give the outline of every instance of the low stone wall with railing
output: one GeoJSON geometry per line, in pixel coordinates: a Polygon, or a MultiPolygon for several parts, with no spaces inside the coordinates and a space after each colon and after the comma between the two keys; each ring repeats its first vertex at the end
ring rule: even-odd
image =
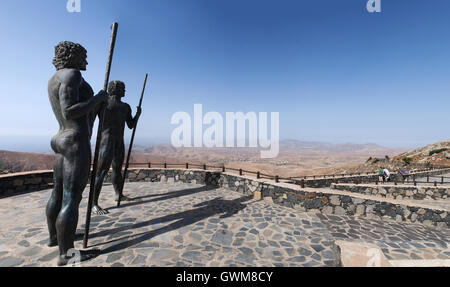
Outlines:
{"type": "MultiPolygon", "coordinates": [[[[130,169],[127,181],[132,182],[159,182],[164,181],[185,182],[213,186],[239,192],[269,202],[305,212],[354,216],[364,216],[369,218],[380,219],[388,218],[401,222],[414,222],[441,227],[450,227],[450,211],[433,208],[420,208],[415,206],[401,205],[381,200],[366,199],[362,194],[349,195],[336,192],[330,189],[316,190],[286,183],[277,183],[271,180],[263,179],[257,179],[247,176],[243,176],[217,171],[174,169],[130,169]]],[[[47,189],[52,186],[52,171],[42,171],[32,173],[14,174],[0,177],[0,196],[10,196],[21,193],[47,189]]]]}
{"type": "Polygon", "coordinates": [[[249,195],[254,194],[255,198],[262,199],[268,202],[277,204],[304,212],[320,213],[333,215],[359,216],[381,220],[387,218],[398,222],[421,223],[432,226],[445,227],[450,227],[450,212],[441,209],[402,205],[382,200],[365,199],[363,195],[350,196],[331,192],[323,192],[308,188],[302,188],[296,185],[281,183],[273,183],[269,181],[260,180],[228,174],[222,174],[221,179],[220,186],[249,195]]]}
{"type": "MultiPolygon", "coordinates": [[[[299,178],[291,179],[295,184],[307,187],[316,188],[330,187],[334,183],[350,183],[367,184],[374,183],[379,181],[379,174],[373,174],[369,175],[360,174],[362,175],[334,176],[328,176],[324,178],[317,177],[312,179],[311,178],[303,179],[299,178]]],[[[437,176],[450,173],[450,168],[443,168],[434,170],[417,172],[410,175],[409,180],[410,182],[414,181],[414,178],[420,178],[430,176],[437,176]]],[[[391,178],[391,182],[397,182],[399,183],[403,182],[403,176],[397,173],[392,173],[391,178]]],[[[438,184],[442,184],[439,180],[438,184]]]]}
{"type": "Polygon", "coordinates": [[[48,189],[53,186],[53,171],[36,171],[32,172],[17,173],[13,174],[0,175],[0,198],[20,194],[48,189]]]}
{"type": "Polygon", "coordinates": [[[414,186],[397,186],[389,184],[377,185],[334,184],[331,185],[332,189],[367,195],[372,195],[384,198],[400,200],[406,199],[411,200],[450,200],[450,186],[443,187],[425,186],[416,187],[414,186]]]}
{"type": "MultiPolygon", "coordinates": [[[[220,173],[201,170],[189,170],[167,169],[131,169],[128,174],[127,182],[154,182],[165,181],[169,179],[186,182],[217,186],[220,178],[220,173]]],[[[30,192],[45,190],[53,187],[53,171],[36,171],[32,172],[29,172],[10,174],[0,176],[0,198],[18,195],[30,192]]],[[[105,179],[105,182],[111,182],[111,173],[109,173],[105,179]]]]}
{"type": "MultiPolygon", "coordinates": [[[[128,174],[127,182],[161,182],[172,181],[177,182],[179,181],[189,183],[200,184],[204,184],[210,186],[219,186],[219,181],[221,176],[220,172],[207,171],[203,170],[192,169],[188,170],[176,169],[131,169],[128,174]]],[[[110,181],[111,177],[111,173],[106,177],[106,181],[110,181]]]]}

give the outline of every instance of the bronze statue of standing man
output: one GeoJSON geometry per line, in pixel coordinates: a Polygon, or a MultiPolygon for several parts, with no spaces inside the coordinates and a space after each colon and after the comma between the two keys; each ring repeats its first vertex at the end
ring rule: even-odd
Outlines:
{"type": "MultiPolygon", "coordinates": [[[[91,86],[82,78],[81,71],[86,71],[87,61],[87,52],[81,45],[70,42],[61,42],[55,49],[55,57],[53,61],[57,71],[48,83],[48,94],[53,111],[60,127],[59,131],[50,143],[56,155],[54,169],[54,189],[46,209],[48,227],[50,235],[49,247],[58,245],[60,253],[58,265],[62,266],[68,264],[75,254],[74,249],[75,233],[77,228],[79,207],[82,198],[82,194],[87,184],[89,176],[91,163],[91,147],[90,143],[93,125],[100,104],[107,101],[109,95],[104,91],[100,91],[95,97],[91,86]]],[[[80,256],[79,260],[83,261],[93,256],[87,252],[78,252],[80,256]]]]}
{"type": "MultiPolygon", "coordinates": [[[[133,129],[136,125],[143,110],[138,107],[136,116],[132,118],[132,111],[130,106],[121,100],[125,95],[125,84],[120,81],[113,81],[109,83],[108,89],[109,97],[104,115],[103,128],[101,138],[99,161],[98,169],[95,184],[95,192],[93,206],[93,213],[100,215],[107,214],[108,211],[100,207],[98,202],[104,180],[112,164],[112,181],[115,192],[115,200],[118,201],[123,187],[122,167],[124,162],[125,153],[124,136],[125,124],[127,124],[128,128],[133,129]]],[[[120,201],[128,201],[130,199],[122,195],[120,201]]]]}

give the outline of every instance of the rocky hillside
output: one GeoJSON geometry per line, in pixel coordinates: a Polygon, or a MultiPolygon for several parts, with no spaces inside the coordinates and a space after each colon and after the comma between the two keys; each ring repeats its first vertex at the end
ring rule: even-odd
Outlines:
{"type": "Polygon", "coordinates": [[[418,167],[409,165],[407,163],[403,162],[394,161],[390,159],[382,158],[371,158],[363,164],[358,165],[353,167],[336,169],[335,173],[342,174],[347,174],[370,173],[377,173],[381,168],[385,168],[391,171],[397,171],[400,169],[405,169],[413,172],[423,168],[418,167]]]}
{"type": "Polygon", "coordinates": [[[450,140],[439,142],[428,146],[403,153],[393,158],[396,161],[409,162],[413,163],[426,164],[431,163],[437,165],[450,166],[450,140]],[[437,160],[433,162],[431,159],[433,156],[437,160]]]}
{"type": "Polygon", "coordinates": [[[2,171],[6,171],[9,173],[29,171],[38,170],[48,170],[53,169],[54,155],[39,154],[27,153],[23,153],[4,151],[0,151],[0,175],[2,171]]]}
{"type": "Polygon", "coordinates": [[[410,151],[402,153],[394,157],[390,158],[389,156],[381,157],[370,157],[365,163],[354,166],[353,167],[341,168],[336,169],[335,173],[350,174],[359,173],[376,172],[381,168],[386,168],[392,171],[396,171],[399,169],[406,169],[410,171],[414,171],[426,167],[433,165],[440,166],[450,166],[450,140],[448,140],[410,151]],[[434,161],[430,160],[433,156],[437,159],[434,161]]]}

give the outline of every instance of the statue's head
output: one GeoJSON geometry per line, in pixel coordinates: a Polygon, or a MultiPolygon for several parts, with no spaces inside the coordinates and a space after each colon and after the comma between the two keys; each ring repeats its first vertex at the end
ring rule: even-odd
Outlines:
{"type": "Polygon", "coordinates": [[[121,81],[113,81],[109,83],[108,88],[108,94],[112,96],[118,96],[121,98],[125,96],[125,84],[121,81]]]}
{"type": "Polygon", "coordinates": [[[85,71],[88,64],[86,58],[87,60],[87,52],[85,48],[79,44],[74,43],[72,42],[66,41],[58,44],[55,48],[55,58],[53,59],[53,63],[57,70],[65,69],[66,68],[71,69],[75,69],[85,71]]]}

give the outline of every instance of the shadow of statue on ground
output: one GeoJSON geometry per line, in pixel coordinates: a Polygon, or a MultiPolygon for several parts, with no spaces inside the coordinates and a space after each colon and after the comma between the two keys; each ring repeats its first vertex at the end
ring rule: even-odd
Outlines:
{"type": "Polygon", "coordinates": [[[201,186],[203,187],[173,191],[168,193],[160,194],[156,194],[144,196],[139,197],[131,198],[131,201],[121,205],[120,207],[114,206],[106,209],[109,210],[128,208],[133,206],[145,204],[154,202],[167,200],[185,196],[192,195],[198,193],[212,190],[217,189],[217,187],[211,186],[201,186]],[[154,199],[147,200],[141,201],[147,198],[152,198],[154,199]]]}
{"type": "Polygon", "coordinates": [[[112,235],[117,233],[140,228],[156,224],[171,222],[170,224],[159,229],[132,235],[128,235],[124,237],[101,243],[95,245],[92,247],[98,247],[104,245],[110,245],[101,251],[102,254],[106,254],[128,248],[149,240],[159,235],[185,227],[196,223],[213,216],[221,214],[220,218],[223,219],[230,217],[245,209],[249,201],[253,200],[253,196],[247,196],[232,200],[226,200],[222,198],[217,198],[194,206],[196,209],[186,211],[126,226],[116,228],[92,234],[91,238],[112,235]]]}

